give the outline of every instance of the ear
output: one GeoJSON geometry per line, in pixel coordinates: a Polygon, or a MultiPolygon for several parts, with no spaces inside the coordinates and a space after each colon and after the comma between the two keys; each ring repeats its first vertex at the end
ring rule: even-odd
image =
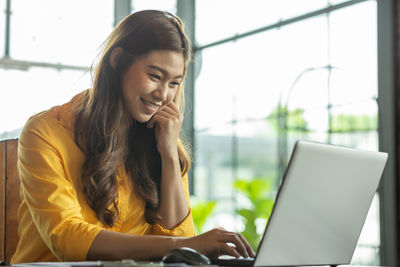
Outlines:
{"type": "Polygon", "coordinates": [[[112,51],[110,57],[110,64],[114,70],[116,70],[120,56],[124,53],[123,48],[119,47],[115,47],[112,51]]]}

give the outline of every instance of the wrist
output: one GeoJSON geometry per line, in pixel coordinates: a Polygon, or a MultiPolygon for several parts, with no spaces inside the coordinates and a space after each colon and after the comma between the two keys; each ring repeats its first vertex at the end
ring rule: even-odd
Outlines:
{"type": "Polygon", "coordinates": [[[186,247],[188,246],[187,242],[189,238],[185,237],[175,237],[173,240],[173,247],[176,248],[182,247],[186,247]]]}
{"type": "Polygon", "coordinates": [[[161,160],[163,161],[170,162],[170,163],[175,161],[179,162],[179,158],[178,151],[177,149],[175,150],[168,150],[164,152],[160,152],[161,160]]]}

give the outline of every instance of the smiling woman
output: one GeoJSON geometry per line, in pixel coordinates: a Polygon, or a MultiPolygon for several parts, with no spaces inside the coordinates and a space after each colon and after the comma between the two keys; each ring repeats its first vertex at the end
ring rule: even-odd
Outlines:
{"type": "Polygon", "coordinates": [[[179,137],[182,123],[183,90],[182,85],[190,55],[190,48],[180,19],[167,12],[147,10],[131,14],[117,26],[108,39],[95,73],[93,88],[76,95],[70,102],[39,113],[29,120],[22,131],[19,142],[19,171],[22,203],[19,210],[19,244],[11,262],[105,260],[132,258],[136,260],[159,259],[170,250],[182,246],[191,247],[209,256],[224,254],[236,256],[255,256],[246,240],[239,234],[218,228],[195,237],[189,199],[187,173],[190,166],[189,153],[179,137]]]}
{"type": "MultiPolygon", "coordinates": [[[[146,122],[158,111],[168,105],[174,100],[183,77],[184,68],[185,64],[183,55],[178,52],[166,50],[167,51],[152,51],[147,55],[141,57],[134,61],[127,71],[122,80],[122,90],[125,102],[130,113],[134,119],[140,122],[146,122]]],[[[117,52],[122,53],[122,49],[116,51],[112,55],[111,61],[115,57],[117,52]]]]}

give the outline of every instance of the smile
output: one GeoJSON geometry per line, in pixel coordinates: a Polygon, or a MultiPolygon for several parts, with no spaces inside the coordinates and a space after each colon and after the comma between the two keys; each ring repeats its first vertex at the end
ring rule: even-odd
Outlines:
{"type": "Polygon", "coordinates": [[[140,98],[143,103],[144,103],[147,110],[151,113],[153,113],[157,111],[161,106],[160,104],[157,104],[146,100],[142,98],[140,98]]]}

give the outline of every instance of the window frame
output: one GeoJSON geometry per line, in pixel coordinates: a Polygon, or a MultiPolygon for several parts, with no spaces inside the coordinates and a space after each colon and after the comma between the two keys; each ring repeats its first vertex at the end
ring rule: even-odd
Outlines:
{"type": "Polygon", "coordinates": [[[390,266],[398,266],[397,246],[399,241],[397,226],[398,209],[396,211],[398,190],[396,179],[398,171],[396,166],[398,161],[397,148],[398,138],[396,138],[397,133],[396,112],[396,101],[398,101],[395,95],[395,65],[396,55],[394,46],[395,20],[394,20],[396,9],[394,2],[389,0],[381,1],[377,1],[377,20],[378,60],[378,118],[379,145],[380,150],[388,153],[389,157],[382,178],[379,190],[380,202],[380,227],[381,247],[380,251],[381,265],[390,266]]]}
{"type": "MultiPolygon", "coordinates": [[[[395,63],[396,55],[394,47],[394,34],[397,28],[393,28],[396,9],[395,2],[390,0],[384,1],[376,0],[377,4],[377,31],[378,49],[377,53],[378,57],[377,65],[378,71],[378,120],[379,150],[389,153],[390,157],[385,169],[379,189],[380,221],[380,257],[381,265],[396,266],[399,260],[397,256],[397,247],[399,240],[397,229],[397,217],[398,219],[397,201],[398,189],[396,180],[397,174],[396,162],[398,162],[396,140],[397,127],[396,120],[396,107],[395,86],[395,63]]],[[[194,53],[196,57],[203,49],[233,41],[261,32],[299,21],[328,12],[370,0],[351,0],[300,16],[263,27],[244,33],[199,46],[194,46],[194,53]]],[[[180,5],[190,5],[194,8],[195,0],[189,1],[178,0],[178,9],[180,5]]],[[[193,89],[195,85],[195,78],[189,76],[186,80],[186,84],[190,84],[193,89]]],[[[185,126],[193,133],[191,136],[192,144],[194,144],[194,125],[185,126]]],[[[195,101],[192,94],[191,103],[191,112],[194,112],[195,101]]],[[[191,43],[196,44],[194,38],[191,43]]]]}

